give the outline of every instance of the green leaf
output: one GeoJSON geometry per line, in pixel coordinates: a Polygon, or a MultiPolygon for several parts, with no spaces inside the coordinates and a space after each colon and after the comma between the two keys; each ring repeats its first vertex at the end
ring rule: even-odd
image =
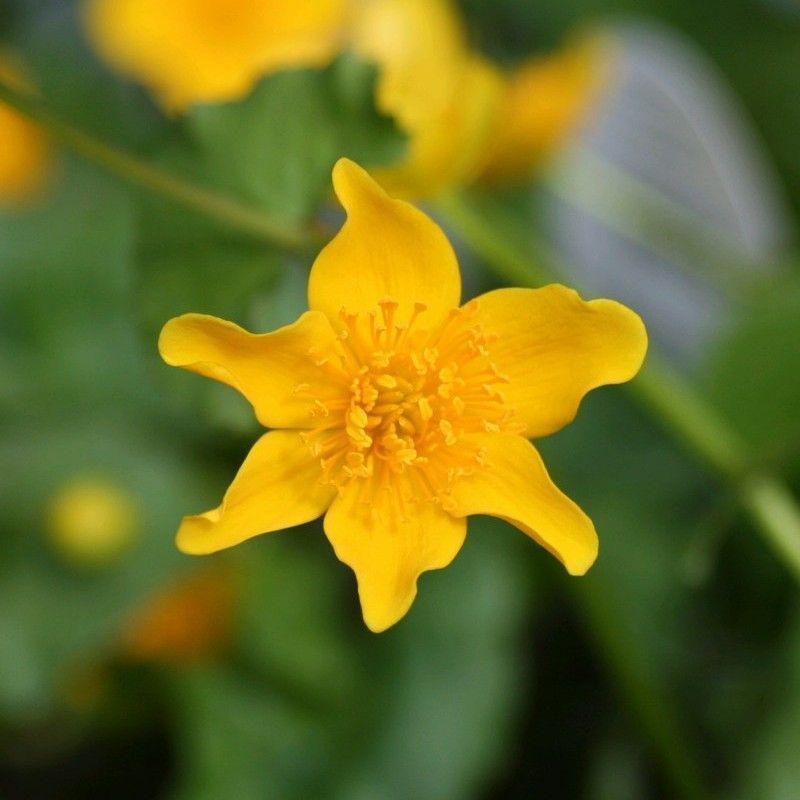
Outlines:
{"type": "Polygon", "coordinates": [[[389,118],[379,115],[374,106],[375,68],[344,55],[325,70],[284,71],[264,78],[247,98],[235,103],[193,107],[185,123],[199,145],[198,157],[204,162],[213,183],[281,218],[295,220],[310,216],[330,194],[330,172],[337,159],[345,155],[368,166],[393,161],[402,155],[404,141],[389,118]]]}
{"type": "Polygon", "coordinates": [[[800,445],[800,427],[796,410],[800,407],[800,348],[796,345],[800,337],[800,279],[795,275],[788,276],[757,288],[744,303],[737,321],[725,338],[719,343],[715,357],[710,363],[708,382],[711,399],[741,433],[762,453],[794,446],[800,445]]]}
{"type": "Polygon", "coordinates": [[[538,442],[557,485],[581,505],[595,523],[600,541],[600,558],[584,578],[567,578],[598,660],[642,735],[657,755],[676,792],[689,797],[703,797],[703,755],[697,742],[690,742],[686,729],[707,711],[705,698],[693,698],[693,706],[680,706],[683,685],[696,667],[690,657],[693,636],[703,634],[690,623],[697,610],[685,565],[698,532],[697,516],[711,490],[699,469],[686,463],[681,453],[662,439],[613,387],[593,394],[585,401],[575,422],[555,437],[538,442]]]}
{"type": "Polygon", "coordinates": [[[0,328],[6,348],[5,355],[16,378],[8,393],[18,413],[30,413],[38,407],[52,412],[72,403],[97,403],[98,399],[126,403],[139,392],[131,379],[141,368],[141,354],[131,321],[129,297],[131,289],[130,258],[134,239],[130,204],[111,180],[70,159],[63,159],[48,194],[29,213],[0,215],[0,328]]]}
{"type": "Polygon", "coordinates": [[[176,676],[173,687],[177,716],[177,753],[180,775],[172,796],[178,800],[215,800],[221,797],[234,797],[238,800],[260,800],[273,797],[288,800],[327,796],[327,785],[321,778],[330,769],[331,729],[306,709],[300,708],[281,692],[252,677],[221,667],[208,666],[186,669],[176,676]]]}
{"type": "Polygon", "coordinates": [[[520,651],[519,639],[529,611],[530,579],[521,568],[522,554],[532,544],[510,527],[493,519],[472,518],[468,539],[456,561],[445,570],[422,575],[416,601],[407,618],[369,645],[377,664],[369,668],[375,688],[363,700],[373,725],[360,749],[361,755],[337,797],[358,800],[369,798],[435,800],[470,797],[507,758],[524,680],[523,663],[529,664],[531,656],[520,651]]]}
{"type": "Polygon", "coordinates": [[[768,800],[795,800],[800,782],[800,763],[797,758],[800,747],[800,626],[795,618],[782,649],[783,660],[777,669],[773,669],[764,684],[762,694],[767,695],[766,703],[762,698],[761,722],[750,729],[741,731],[740,748],[740,766],[738,770],[738,789],[733,796],[742,800],[761,798],[768,800]]]}

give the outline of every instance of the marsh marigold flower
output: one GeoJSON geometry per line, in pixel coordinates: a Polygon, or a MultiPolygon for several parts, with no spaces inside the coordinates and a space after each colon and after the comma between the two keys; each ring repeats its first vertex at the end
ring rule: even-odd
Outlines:
{"type": "Polygon", "coordinates": [[[360,166],[343,159],[333,169],[334,190],[348,214],[346,224],[318,256],[308,280],[309,310],[294,323],[267,334],[251,334],[231,322],[191,313],[168,321],[158,342],[163,360],[231,385],[249,399],[261,424],[272,429],[256,442],[218,508],[183,520],[176,539],[181,551],[205,555],[261,534],[291,527],[325,514],[324,529],[338,557],[355,571],[365,623],[374,631],[385,630],[405,614],[413,600],[420,573],[449,565],[465,541],[468,515],[487,514],[506,519],[555,555],[571,574],[583,574],[597,557],[597,538],[591,520],[552,483],[530,438],[551,434],[573,419],[583,394],[599,385],[627,381],[639,370],[646,348],[646,332],[638,315],[612,300],[582,301],[575,292],[557,284],[538,289],[499,289],[461,305],[459,269],[453,250],[439,227],[415,207],[389,197],[360,166]]]}
{"type": "Polygon", "coordinates": [[[275,70],[324,64],[334,56],[339,46],[349,0],[87,0],[85,16],[88,34],[100,53],[116,68],[147,85],[168,110],[179,111],[194,103],[232,101],[244,96],[263,75],[275,70]]]}
{"type": "MultiPolygon", "coordinates": [[[[38,194],[45,182],[50,169],[51,155],[47,139],[42,129],[8,106],[0,102],[0,206],[16,206],[29,201],[38,194]]],[[[29,90],[20,72],[7,56],[0,55],[0,79],[16,88],[29,90]]]]}

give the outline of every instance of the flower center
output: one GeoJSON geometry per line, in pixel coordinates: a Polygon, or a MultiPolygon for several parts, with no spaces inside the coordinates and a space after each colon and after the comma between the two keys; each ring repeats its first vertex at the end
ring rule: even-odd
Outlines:
{"type": "Polygon", "coordinates": [[[303,436],[322,464],[324,481],[342,488],[353,480],[368,479],[376,482],[378,489],[392,489],[399,475],[407,476],[416,494],[438,501],[447,509],[449,488],[458,476],[471,473],[482,464],[483,454],[473,434],[512,430],[514,413],[506,406],[500,386],[508,381],[491,362],[488,348],[492,340],[474,319],[477,302],[452,311],[446,321],[432,332],[418,324],[426,306],[417,302],[409,319],[398,321],[398,302],[385,299],[376,311],[363,314],[340,313],[344,324],[338,339],[335,356],[320,357],[315,351],[310,354],[329,379],[342,389],[335,399],[323,401],[307,386],[297,388],[314,398],[317,427],[303,436]]]}

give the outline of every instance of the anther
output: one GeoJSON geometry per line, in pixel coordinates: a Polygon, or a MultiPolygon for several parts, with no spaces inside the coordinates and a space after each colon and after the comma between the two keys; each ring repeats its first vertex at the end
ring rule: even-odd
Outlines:
{"type": "Polygon", "coordinates": [[[382,374],[377,377],[375,382],[383,388],[392,389],[396,388],[398,384],[397,379],[391,375],[387,374],[382,374]]]}
{"type": "Polygon", "coordinates": [[[429,401],[426,397],[421,397],[418,402],[418,406],[423,420],[427,422],[432,418],[433,414],[433,410],[429,401]]]}

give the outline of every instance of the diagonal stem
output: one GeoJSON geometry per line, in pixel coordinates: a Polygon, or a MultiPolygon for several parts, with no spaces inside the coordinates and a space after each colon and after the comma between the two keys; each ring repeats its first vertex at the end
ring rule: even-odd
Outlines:
{"type": "Polygon", "coordinates": [[[43,127],[55,141],[131,184],[138,186],[231,227],[243,233],[269,242],[287,249],[300,249],[308,245],[309,235],[304,231],[294,228],[290,224],[272,219],[262,211],[243,204],[231,198],[200,187],[141,161],[134,157],[105,143],[58,117],[39,98],[15,88],[0,80],[0,100],[43,127]]]}

